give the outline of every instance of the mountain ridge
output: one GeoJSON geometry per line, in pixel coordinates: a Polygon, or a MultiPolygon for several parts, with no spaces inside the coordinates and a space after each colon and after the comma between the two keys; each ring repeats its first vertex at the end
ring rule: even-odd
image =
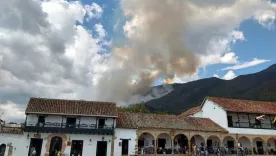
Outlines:
{"type": "Polygon", "coordinates": [[[210,96],[229,98],[250,100],[265,101],[276,101],[276,64],[274,64],[261,71],[251,74],[237,76],[237,77],[231,80],[225,80],[214,77],[197,80],[182,84],[172,84],[173,90],[165,95],[158,98],[153,99],[144,103],[147,109],[154,111],[159,110],[166,111],[173,114],[179,114],[193,107],[199,106],[205,97],[210,96]]]}

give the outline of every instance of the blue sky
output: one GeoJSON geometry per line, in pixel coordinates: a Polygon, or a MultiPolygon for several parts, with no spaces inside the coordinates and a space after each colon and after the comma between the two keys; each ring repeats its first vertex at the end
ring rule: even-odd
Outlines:
{"type": "MultiPolygon", "coordinates": [[[[234,44],[232,44],[231,48],[236,54],[239,58],[239,62],[241,63],[249,61],[252,61],[253,58],[264,59],[270,60],[268,62],[262,63],[255,66],[250,67],[237,70],[234,71],[236,75],[240,75],[252,73],[257,72],[264,69],[273,64],[276,63],[276,46],[273,42],[276,38],[276,33],[275,29],[269,29],[265,28],[253,19],[249,19],[242,22],[236,29],[243,32],[246,39],[243,41],[238,41],[234,44]]],[[[97,23],[101,23],[108,34],[107,38],[113,41],[113,45],[121,45],[125,44],[126,40],[124,35],[123,28],[122,28],[126,21],[126,19],[121,8],[120,4],[120,0],[110,0],[106,1],[98,0],[80,0],[85,4],[91,4],[92,1],[100,5],[104,10],[102,18],[88,22],[84,23],[84,26],[88,27],[93,27],[93,25],[97,23]],[[118,24],[118,28],[117,31],[114,31],[114,25],[118,24]]],[[[215,74],[222,78],[228,71],[226,70],[220,70],[231,65],[227,64],[215,64],[207,66],[203,69],[204,68],[199,68],[198,73],[199,78],[204,78],[213,77],[215,74]]],[[[155,85],[159,84],[161,81],[156,81],[155,85]]],[[[271,1],[275,3],[275,0],[271,1]]]]}
{"type": "Polygon", "coordinates": [[[24,117],[24,109],[30,97],[36,97],[70,99],[78,99],[102,101],[112,101],[122,104],[134,103],[136,95],[144,91],[153,85],[158,85],[164,83],[164,78],[169,83],[182,83],[215,76],[227,80],[231,79],[239,75],[257,72],[266,68],[276,62],[275,44],[276,36],[275,22],[276,18],[276,4],[268,0],[214,0],[210,1],[194,0],[177,0],[173,1],[159,0],[45,0],[26,0],[25,7],[20,6],[22,0],[0,1],[0,5],[6,8],[0,10],[0,95],[0,112],[12,112],[4,115],[5,119],[16,119],[24,117]]]}
{"type": "MultiPolygon", "coordinates": [[[[232,46],[234,52],[235,51],[239,57],[241,61],[251,61],[253,57],[254,58],[268,59],[270,61],[259,65],[239,70],[235,70],[237,75],[242,75],[252,73],[254,73],[264,69],[271,65],[276,63],[276,45],[272,42],[276,40],[276,33],[275,29],[271,30],[264,28],[253,20],[248,20],[243,22],[242,22],[239,28],[239,29],[243,31],[246,41],[240,41],[232,46]]],[[[226,74],[227,71],[221,71],[215,72],[218,70],[227,66],[228,65],[216,65],[208,67],[207,66],[207,71],[204,75],[204,77],[208,77],[212,76],[212,73],[216,73],[221,76],[222,75],[226,74]]]]}

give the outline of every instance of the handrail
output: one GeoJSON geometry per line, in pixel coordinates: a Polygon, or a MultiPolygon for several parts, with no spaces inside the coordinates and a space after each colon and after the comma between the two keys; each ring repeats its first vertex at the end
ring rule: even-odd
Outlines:
{"type": "Polygon", "coordinates": [[[276,129],[276,125],[275,124],[265,123],[248,122],[242,122],[238,121],[236,122],[232,122],[232,125],[229,125],[228,123],[228,127],[239,128],[246,128],[261,129],[276,129]]]}
{"type": "Polygon", "coordinates": [[[71,124],[69,123],[50,122],[44,122],[46,123],[42,123],[30,124],[30,125],[25,123],[26,126],[31,127],[39,127],[43,128],[43,127],[60,128],[68,128],[85,129],[114,129],[113,125],[105,125],[101,127],[100,127],[95,124],[86,124],[80,123],[81,124],[74,123],[71,124]]]}

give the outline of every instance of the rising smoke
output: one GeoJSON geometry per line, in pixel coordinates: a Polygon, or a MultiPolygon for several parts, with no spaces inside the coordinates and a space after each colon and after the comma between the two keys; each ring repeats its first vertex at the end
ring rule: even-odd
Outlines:
{"type": "Polygon", "coordinates": [[[190,75],[195,73],[200,63],[196,55],[185,42],[189,18],[189,7],[183,3],[186,1],[178,0],[122,0],[121,4],[125,14],[129,19],[124,26],[125,35],[130,44],[120,47],[113,47],[112,55],[108,62],[109,69],[102,76],[98,84],[97,97],[103,100],[120,102],[129,100],[132,96],[137,94],[144,95],[153,83],[159,76],[163,76],[166,80],[165,82],[171,83],[175,75],[180,76],[190,75]]]}

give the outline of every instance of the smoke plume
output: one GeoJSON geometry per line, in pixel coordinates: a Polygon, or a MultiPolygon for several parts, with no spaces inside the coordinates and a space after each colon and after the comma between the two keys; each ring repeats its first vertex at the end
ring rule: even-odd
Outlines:
{"type": "Polygon", "coordinates": [[[98,97],[103,100],[114,101],[126,101],[135,94],[144,95],[156,79],[160,76],[164,77],[170,83],[171,83],[175,75],[182,76],[193,74],[198,69],[199,61],[195,54],[187,45],[185,42],[188,24],[189,8],[180,0],[166,0],[162,1],[158,0],[122,0],[121,4],[125,14],[129,19],[124,26],[124,32],[129,44],[121,47],[114,47],[111,55],[108,61],[108,69],[101,77],[99,83],[99,87],[96,91],[98,97]]]}

